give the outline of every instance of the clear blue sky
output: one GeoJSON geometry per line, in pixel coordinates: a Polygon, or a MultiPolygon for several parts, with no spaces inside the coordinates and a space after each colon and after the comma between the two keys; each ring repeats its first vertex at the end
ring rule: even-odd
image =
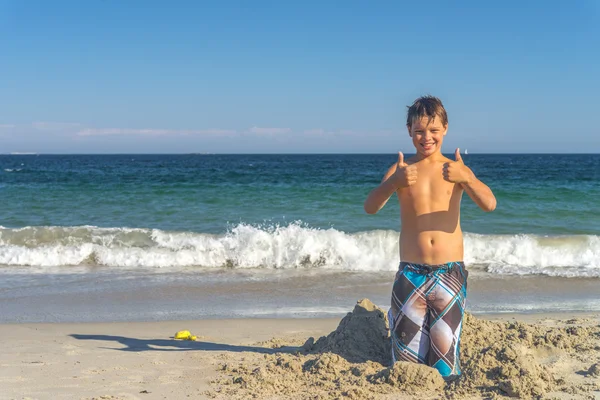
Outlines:
{"type": "Polygon", "coordinates": [[[443,1],[214,1],[86,0],[60,1],[0,0],[0,152],[27,151],[46,153],[148,153],[211,152],[222,153],[367,152],[390,153],[412,150],[405,126],[406,106],[422,93],[440,96],[449,112],[450,128],[443,147],[449,154],[456,146],[473,152],[600,152],[600,122],[598,118],[600,83],[600,0],[464,2],[459,7],[443,1]]]}

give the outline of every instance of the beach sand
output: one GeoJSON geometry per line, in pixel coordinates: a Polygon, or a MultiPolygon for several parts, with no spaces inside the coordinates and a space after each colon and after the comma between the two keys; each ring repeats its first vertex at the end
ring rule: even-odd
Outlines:
{"type": "Polygon", "coordinates": [[[515,314],[473,317],[467,314],[461,345],[463,380],[457,384],[446,385],[435,371],[427,367],[398,362],[392,369],[386,365],[387,342],[384,312],[365,299],[342,319],[242,319],[148,322],[25,324],[0,324],[1,357],[0,362],[0,399],[232,399],[331,399],[340,398],[363,399],[472,399],[513,397],[517,398],[600,399],[600,316],[596,314],[515,314]],[[181,330],[188,330],[198,336],[197,341],[173,340],[174,333],[181,330]]]}

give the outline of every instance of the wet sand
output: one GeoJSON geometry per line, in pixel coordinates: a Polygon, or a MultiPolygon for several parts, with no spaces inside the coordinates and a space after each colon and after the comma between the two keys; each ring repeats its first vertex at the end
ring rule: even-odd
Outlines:
{"type": "MultiPolygon", "coordinates": [[[[3,273],[0,277],[0,323],[28,322],[118,322],[244,318],[341,318],[359,298],[368,298],[385,309],[389,305],[394,272],[327,272],[307,270],[281,271],[266,270],[198,271],[182,271],[166,272],[151,270],[126,271],[106,269],[95,270],[83,269],[75,274],[70,267],[51,274],[3,273]]],[[[471,268],[468,285],[467,308],[472,314],[563,312],[600,312],[600,286],[596,278],[563,278],[543,276],[496,276],[471,268]]]]}

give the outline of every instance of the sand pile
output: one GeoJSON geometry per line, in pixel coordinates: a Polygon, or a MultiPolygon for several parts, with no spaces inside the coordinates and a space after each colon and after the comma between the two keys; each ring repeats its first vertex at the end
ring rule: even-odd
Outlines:
{"type": "Polygon", "coordinates": [[[476,392],[490,394],[494,393],[521,398],[540,398],[551,391],[561,391],[571,393],[581,393],[600,389],[599,382],[595,380],[583,383],[573,383],[561,376],[564,371],[563,365],[579,361],[585,363],[590,355],[597,358],[600,347],[600,326],[581,326],[590,321],[580,320],[571,320],[563,327],[551,327],[514,322],[493,322],[475,318],[471,314],[466,314],[461,343],[461,363],[464,379],[453,392],[466,394],[476,392]]]}
{"type": "Polygon", "coordinates": [[[229,377],[213,381],[217,388],[210,396],[236,399],[256,398],[265,399],[274,398],[297,399],[375,399],[382,395],[399,392],[409,394],[434,394],[443,388],[445,382],[434,369],[424,366],[406,363],[398,363],[392,368],[383,368],[381,364],[370,361],[362,363],[350,363],[339,355],[331,353],[302,356],[288,354],[266,355],[261,359],[253,362],[246,361],[221,364],[220,370],[229,377]]]}
{"type": "MultiPolygon", "coordinates": [[[[461,347],[461,365],[463,376],[459,382],[446,384],[436,370],[423,365],[397,363],[390,368],[390,345],[385,312],[367,300],[361,300],[353,311],[344,317],[335,331],[315,342],[312,337],[292,353],[266,354],[221,364],[222,378],[214,382],[215,390],[210,393],[213,397],[242,398],[331,399],[343,398],[358,399],[376,399],[388,396],[413,395],[423,398],[429,396],[458,399],[475,396],[489,398],[504,396],[527,399],[540,398],[552,392],[562,391],[575,395],[600,389],[600,366],[600,327],[580,320],[571,320],[561,327],[551,327],[513,322],[495,322],[478,319],[470,315],[465,316],[461,347]],[[572,365],[586,364],[585,370],[578,371],[580,381],[574,383],[572,365]]],[[[285,340],[272,340],[273,346],[286,352],[285,340]]]]}
{"type": "Polygon", "coordinates": [[[390,356],[391,352],[387,316],[385,312],[366,298],[357,303],[353,311],[344,317],[335,331],[330,333],[327,337],[322,337],[312,346],[310,337],[304,347],[312,353],[324,353],[329,352],[338,354],[351,363],[361,363],[367,361],[374,361],[385,365],[390,364],[390,356]]]}
{"type": "Polygon", "coordinates": [[[532,351],[535,346],[533,341],[538,341],[541,333],[534,327],[523,324],[504,324],[476,319],[470,315],[466,315],[462,338],[462,371],[465,379],[456,391],[468,393],[476,389],[485,393],[498,393],[520,398],[537,398],[556,388],[555,379],[548,366],[541,363],[532,351]]]}

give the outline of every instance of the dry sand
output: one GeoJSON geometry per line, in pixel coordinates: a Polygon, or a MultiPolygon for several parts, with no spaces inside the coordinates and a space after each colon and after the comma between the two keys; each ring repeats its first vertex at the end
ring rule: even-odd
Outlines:
{"type": "Polygon", "coordinates": [[[238,399],[429,399],[491,399],[495,398],[600,399],[600,321],[597,315],[567,320],[563,316],[513,316],[499,320],[482,319],[467,315],[461,343],[463,379],[458,383],[446,384],[435,370],[421,365],[398,363],[390,367],[385,312],[364,299],[343,320],[326,319],[216,320],[137,323],[65,324],[34,324],[0,325],[1,356],[0,361],[0,399],[174,399],[197,398],[238,399]],[[172,340],[173,333],[184,328],[199,336],[197,342],[172,340]],[[536,323],[523,322],[536,318],[536,323]]]}

